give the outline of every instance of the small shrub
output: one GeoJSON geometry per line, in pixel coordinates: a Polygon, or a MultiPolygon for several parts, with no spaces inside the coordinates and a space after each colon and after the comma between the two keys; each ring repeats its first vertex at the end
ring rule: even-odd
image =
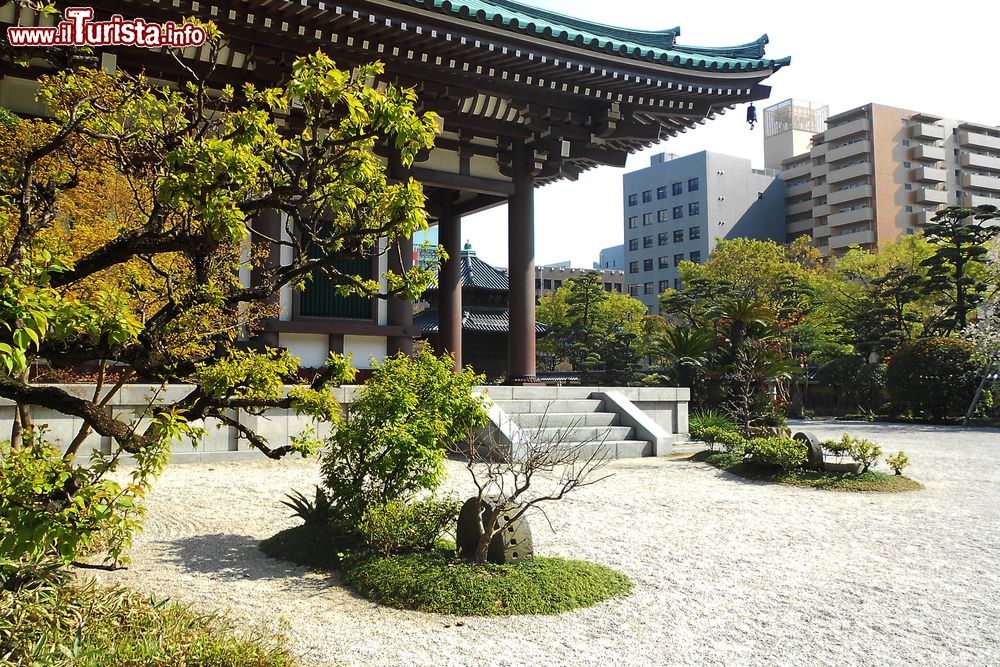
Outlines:
{"type": "Polygon", "coordinates": [[[470,369],[454,374],[451,356],[436,357],[426,347],[414,356],[398,355],[375,367],[373,373],[327,441],[327,449],[322,461],[324,484],[334,507],[345,526],[357,526],[368,506],[408,499],[420,491],[437,489],[443,478],[446,449],[489,421],[482,398],[472,394],[473,388],[485,380],[470,369]]]}
{"type": "Polygon", "coordinates": [[[799,441],[788,438],[778,437],[770,437],[768,438],[754,438],[746,442],[744,446],[745,455],[752,463],[768,466],[776,466],[786,470],[798,468],[805,464],[808,458],[808,450],[805,444],[799,441]]]}
{"type": "Polygon", "coordinates": [[[719,437],[717,441],[722,447],[725,452],[743,453],[746,441],[740,434],[734,431],[730,431],[723,434],[719,437]]]}
{"type": "Polygon", "coordinates": [[[857,463],[862,465],[862,473],[867,471],[878,459],[882,454],[881,447],[876,443],[863,439],[854,438],[845,433],[839,441],[828,441],[823,443],[823,447],[837,456],[848,456],[857,463]]]}
{"type": "Polygon", "coordinates": [[[966,341],[950,338],[927,338],[902,345],[892,356],[888,365],[886,385],[893,402],[907,405],[914,411],[939,420],[952,416],[961,416],[969,404],[979,382],[982,368],[974,361],[975,347],[966,341]]]}
{"type": "Polygon", "coordinates": [[[714,428],[726,431],[736,431],[735,425],[729,417],[723,412],[710,409],[704,409],[693,414],[689,419],[689,431],[692,436],[702,439],[700,435],[703,428],[714,428]]]}
{"type": "Polygon", "coordinates": [[[902,470],[906,468],[909,464],[909,460],[906,454],[901,450],[894,455],[888,457],[884,460],[888,466],[893,469],[894,473],[898,476],[902,475],[902,470]]]}
{"type": "Polygon", "coordinates": [[[714,452],[716,444],[720,444],[727,436],[734,435],[739,435],[717,426],[706,426],[699,429],[696,435],[692,433],[696,437],[704,443],[714,452]]]}
{"type": "Polygon", "coordinates": [[[286,500],[280,502],[293,510],[293,515],[300,518],[308,525],[327,525],[333,522],[336,512],[328,496],[317,486],[315,490],[315,500],[311,501],[301,493],[286,494],[286,500]]]}
{"type": "Polygon", "coordinates": [[[459,501],[429,499],[408,503],[396,500],[380,505],[370,505],[363,514],[359,529],[366,545],[384,557],[406,552],[431,550],[442,535],[456,522],[460,506],[459,501]]]}

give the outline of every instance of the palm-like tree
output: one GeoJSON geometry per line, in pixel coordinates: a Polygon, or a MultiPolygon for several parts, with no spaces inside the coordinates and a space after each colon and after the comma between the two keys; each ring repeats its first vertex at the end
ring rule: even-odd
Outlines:
{"type": "Polygon", "coordinates": [[[694,389],[698,383],[699,376],[704,373],[711,353],[715,349],[716,343],[715,336],[711,331],[687,326],[669,328],[657,335],[651,345],[650,356],[658,360],[670,369],[674,380],[680,386],[694,389]]]}

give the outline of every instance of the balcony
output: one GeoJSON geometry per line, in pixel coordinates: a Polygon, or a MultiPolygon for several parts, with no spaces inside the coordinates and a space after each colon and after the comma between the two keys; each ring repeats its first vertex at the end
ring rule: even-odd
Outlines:
{"type": "Polygon", "coordinates": [[[945,160],[946,156],[946,152],[944,148],[938,146],[926,145],[919,145],[911,149],[911,160],[936,162],[945,160]]]}
{"type": "Polygon", "coordinates": [[[939,190],[931,188],[921,188],[915,192],[914,202],[922,204],[948,204],[948,193],[943,190],[939,190]]]}
{"type": "Polygon", "coordinates": [[[964,194],[960,200],[960,205],[964,207],[975,207],[983,205],[995,206],[1000,208],[1000,198],[995,198],[977,195],[964,194]]]}
{"type": "Polygon", "coordinates": [[[828,204],[818,204],[812,209],[812,213],[814,218],[824,218],[828,216],[834,212],[834,209],[828,204]]]}
{"type": "Polygon", "coordinates": [[[826,160],[831,163],[851,158],[857,156],[868,155],[871,151],[871,142],[867,140],[863,140],[835,148],[828,151],[826,155],[826,160]]]}
{"type": "Polygon", "coordinates": [[[812,167],[811,163],[807,162],[807,163],[783,169],[782,174],[783,179],[787,181],[794,180],[800,177],[810,175],[812,167]]]}
{"type": "Polygon", "coordinates": [[[912,170],[913,180],[917,182],[944,183],[947,178],[947,172],[942,169],[938,169],[930,167],[922,166],[912,170]]]}
{"type": "Polygon", "coordinates": [[[832,235],[829,240],[829,245],[831,249],[842,249],[854,245],[870,245],[875,243],[875,232],[870,229],[866,229],[844,234],[832,235]]]}
{"type": "Polygon", "coordinates": [[[931,223],[936,211],[919,211],[912,214],[912,224],[916,226],[923,226],[931,223]]]}
{"type": "Polygon", "coordinates": [[[987,176],[976,174],[962,174],[962,183],[963,187],[996,192],[1000,192],[1000,178],[991,176],[987,176]]]}
{"type": "Polygon", "coordinates": [[[833,205],[842,204],[846,202],[868,198],[872,197],[873,193],[872,185],[864,185],[847,189],[834,191],[829,194],[827,198],[828,204],[833,205]]]}
{"type": "Polygon", "coordinates": [[[788,199],[795,198],[802,195],[811,194],[813,186],[811,180],[806,182],[795,185],[788,185],[786,180],[785,198],[788,199]]]}
{"type": "Polygon", "coordinates": [[[944,140],[945,128],[938,125],[927,123],[916,123],[910,127],[910,135],[912,138],[928,140],[944,140]]]}
{"type": "Polygon", "coordinates": [[[785,210],[785,215],[790,216],[806,212],[811,212],[813,208],[813,203],[812,199],[807,199],[807,200],[786,205],[785,210]]]}
{"type": "Polygon", "coordinates": [[[846,181],[865,176],[871,175],[873,166],[869,163],[860,163],[837,169],[831,169],[826,179],[830,183],[834,183],[846,181]]]}
{"type": "Polygon", "coordinates": [[[870,124],[865,116],[837,126],[828,128],[823,134],[823,139],[827,145],[839,139],[863,132],[867,132],[871,129],[870,124]]]}
{"type": "Polygon", "coordinates": [[[816,225],[813,229],[813,238],[825,238],[830,236],[831,232],[829,225],[816,225]]]}
{"type": "Polygon", "coordinates": [[[815,199],[827,196],[830,191],[830,185],[826,182],[821,183],[821,184],[813,186],[812,193],[813,198],[815,199]]]}
{"type": "Polygon", "coordinates": [[[959,133],[959,146],[990,150],[1000,150],[1000,138],[978,133],[964,131],[959,133]]]}
{"type": "Polygon", "coordinates": [[[963,167],[980,169],[990,171],[1000,171],[1000,158],[976,154],[965,154],[960,157],[960,162],[963,167]]]}
{"type": "Polygon", "coordinates": [[[828,217],[828,223],[830,227],[838,227],[859,222],[872,221],[874,217],[874,209],[868,207],[865,208],[850,210],[834,214],[828,217]]]}
{"type": "Polygon", "coordinates": [[[813,229],[814,223],[812,219],[809,219],[786,224],[786,234],[792,235],[792,234],[796,235],[809,232],[813,229]]]}

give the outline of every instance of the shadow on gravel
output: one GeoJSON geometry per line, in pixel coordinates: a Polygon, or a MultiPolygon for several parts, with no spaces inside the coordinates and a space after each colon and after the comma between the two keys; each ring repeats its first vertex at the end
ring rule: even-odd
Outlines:
{"type": "Polygon", "coordinates": [[[335,577],[303,578],[306,568],[288,562],[270,558],[259,549],[260,541],[247,535],[225,534],[217,533],[173,539],[168,542],[166,552],[170,559],[188,572],[202,574],[216,579],[233,580],[265,580],[286,579],[295,580],[295,586],[320,590],[339,585],[335,577]]]}

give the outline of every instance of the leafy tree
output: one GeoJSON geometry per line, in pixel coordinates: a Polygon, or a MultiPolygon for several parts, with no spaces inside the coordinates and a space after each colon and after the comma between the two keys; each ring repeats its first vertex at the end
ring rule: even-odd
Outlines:
{"type": "MultiPolygon", "coordinates": [[[[307,434],[275,447],[228,415],[235,408],[258,414],[269,408],[289,408],[335,422],[340,411],[328,388],[352,376],[348,361],[335,356],[312,383],[285,394],[283,384],[295,381],[298,363],[285,352],[243,350],[239,336],[268,312],[268,304],[282,286],[302,287],[313,275],[323,275],[346,294],[416,297],[433,278],[428,269],[384,276],[389,288],[380,295],[378,282],[337,270],[338,259],[379,253],[381,238],[393,242],[427,226],[422,189],[413,180],[390,184],[372,147],[387,140],[405,165],[434,142],[435,116],[416,112],[415,92],[390,86],[382,91],[365,83],[383,71],[378,63],[343,72],[322,52],[296,60],[286,86],[213,91],[191,71],[187,84],[174,90],[118,71],[114,75],[83,68],[57,72],[40,80],[39,97],[53,115],[49,120],[18,120],[0,131],[0,395],[23,406],[39,406],[77,417],[89,429],[111,439],[114,446],[106,471],[126,452],[151,473],[163,465],[170,440],[198,433],[188,424],[207,417],[236,428],[267,456],[277,459],[293,451],[312,452],[320,443],[307,434]],[[184,398],[151,404],[140,422],[111,412],[109,399],[129,377],[194,385],[184,398]],[[26,370],[40,358],[56,369],[99,364],[98,390],[92,398],[26,382],[26,370]],[[267,237],[252,227],[254,218],[271,210],[282,213],[287,240],[267,237]],[[276,268],[262,262],[275,246],[284,247],[291,260],[276,268]],[[260,269],[252,286],[238,281],[241,267],[260,269]],[[117,381],[104,373],[111,365],[118,369],[117,381]]],[[[216,58],[224,42],[213,29],[210,49],[216,58]]],[[[79,435],[63,454],[72,459],[83,439],[79,435]]]]}
{"type": "Polygon", "coordinates": [[[965,328],[971,315],[982,301],[990,285],[986,282],[984,266],[988,252],[987,242],[1000,233],[1000,228],[989,222],[1000,218],[1000,211],[994,206],[985,205],[974,208],[949,207],[936,214],[924,234],[934,247],[934,254],[922,262],[927,268],[927,274],[922,286],[924,293],[937,296],[942,311],[931,324],[935,331],[948,335],[965,328]]]}
{"type": "Polygon", "coordinates": [[[586,374],[600,373],[609,380],[627,384],[633,379],[640,359],[647,351],[647,343],[658,319],[649,316],[645,304],[622,293],[604,291],[598,272],[590,272],[568,279],[555,293],[541,298],[537,311],[538,320],[548,325],[548,332],[539,342],[539,356],[551,368],[560,361],[564,361],[586,374]]]}
{"type": "Polygon", "coordinates": [[[973,397],[980,379],[981,367],[975,357],[975,347],[968,342],[952,338],[925,338],[906,344],[894,353],[888,363],[887,376],[887,386],[893,401],[909,406],[914,412],[925,414],[937,420],[962,414],[973,397]]]}

